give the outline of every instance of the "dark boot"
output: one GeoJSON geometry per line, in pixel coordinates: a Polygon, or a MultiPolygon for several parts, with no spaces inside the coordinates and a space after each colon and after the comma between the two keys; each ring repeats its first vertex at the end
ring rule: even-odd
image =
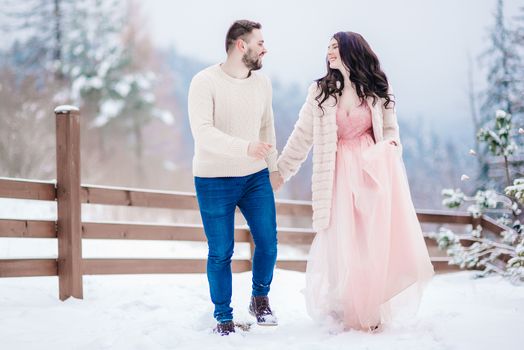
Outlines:
{"type": "Polygon", "coordinates": [[[227,321],[227,322],[220,323],[222,322],[218,322],[216,327],[214,330],[214,332],[219,334],[222,336],[228,335],[230,333],[234,333],[235,331],[235,326],[233,321],[227,321]]]}
{"type": "Polygon", "coordinates": [[[252,296],[249,308],[249,311],[251,315],[256,317],[257,323],[258,325],[267,326],[274,326],[278,325],[277,319],[273,314],[271,309],[269,305],[269,300],[267,296],[252,296]]]}

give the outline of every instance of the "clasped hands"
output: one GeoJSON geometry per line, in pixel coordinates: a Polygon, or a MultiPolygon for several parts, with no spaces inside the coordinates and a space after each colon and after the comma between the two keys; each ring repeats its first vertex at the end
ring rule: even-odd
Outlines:
{"type": "MultiPolygon", "coordinates": [[[[267,157],[273,146],[264,142],[256,141],[249,144],[247,153],[251,157],[259,159],[264,159],[267,157]]],[[[280,189],[284,182],[284,180],[278,171],[270,172],[270,180],[273,191],[276,192],[280,189]]]]}

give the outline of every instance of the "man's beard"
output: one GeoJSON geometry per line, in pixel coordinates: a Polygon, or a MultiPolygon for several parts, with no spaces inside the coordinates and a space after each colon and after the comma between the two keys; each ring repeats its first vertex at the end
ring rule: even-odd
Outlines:
{"type": "Polygon", "coordinates": [[[262,63],[260,57],[258,57],[254,54],[252,49],[248,49],[248,51],[243,55],[242,60],[242,61],[250,71],[254,70],[258,70],[262,68],[262,63]]]}

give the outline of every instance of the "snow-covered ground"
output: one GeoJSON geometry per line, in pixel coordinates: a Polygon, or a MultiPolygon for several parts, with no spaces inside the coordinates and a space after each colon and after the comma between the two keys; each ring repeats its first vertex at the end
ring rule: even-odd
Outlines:
{"type": "MultiPolygon", "coordinates": [[[[214,323],[205,274],[175,275],[144,275],[84,276],[84,300],[70,299],[64,302],[58,300],[58,277],[0,278],[0,350],[25,350],[120,349],[125,350],[204,349],[359,349],[412,350],[455,349],[460,350],[497,348],[507,350],[522,349],[522,326],[524,322],[524,287],[517,287],[498,277],[472,279],[474,272],[462,272],[436,276],[426,290],[417,318],[401,323],[396,323],[379,334],[369,334],[355,331],[338,333],[315,324],[306,313],[302,291],[305,282],[303,273],[285,271],[276,269],[270,297],[272,306],[281,324],[275,328],[262,328],[254,325],[249,332],[239,332],[224,338],[212,333],[214,323]]],[[[108,257],[205,258],[207,250],[204,242],[192,242],[84,240],[82,250],[84,258],[108,257]]],[[[0,258],[57,258],[57,239],[32,239],[0,238],[0,258]]],[[[0,218],[23,219],[56,220],[56,203],[5,199],[0,199],[0,218]]],[[[233,305],[237,322],[253,321],[247,311],[251,282],[251,273],[234,274],[233,305]]],[[[82,220],[127,220],[129,214],[112,211],[103,208],[83,206],[82,220]]],[[[279,258],[304,258],[304,252],[297,247],[279,247],[279,258]]],[[[152,212],[133,216],[140,220],[161,223],[172,218],[152,212]]],[[[246,247],[237,245],[234,258],[246,258],[250,255],[246,247]]]]}
{"type": "MultiPolygon", "coordinates": [[[[366,349],[406,350],[455,349],[459,350],[478,349],[522,349],[522,326],[524,322],[524,288],[514,286],[499,277],[472,280],[473,272],[461,272],[436,276],[430,284],[423,299],[418,317],[401,324],[397,323],[379,334],[369,334],[355,331],[336,333],[314,324],[306,313],[303,297],[304,273],[276,270],[271,295],[271,302],[281,324],[277,327],[264,327],[253,326],[249,332],[239,332],[223,338],[211,332],[214,325],[205,274],[170,275],[84,276],[84,300],[70,299],[64,302],[58,300],[57,277],[9,278],[0,279],[0,348],[5,350],[112,349],[132,350],[139,349],[366,349]]],[[[236,321],[252,321],[247,311],[251,273],[234,274],[234,287],[233,304],[236,321]]]]}

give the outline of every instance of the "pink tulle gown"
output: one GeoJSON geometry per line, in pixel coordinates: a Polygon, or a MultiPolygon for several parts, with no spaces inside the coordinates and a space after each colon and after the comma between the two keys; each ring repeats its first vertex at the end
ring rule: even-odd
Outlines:
{"type": "Polygon", "coordinates": [[[412,202],[399,147],[386,141],[375,144],[372,129],[371,112],[367,103],[363,103],[348,114],[339,108],[337,112],[338,140],[330,224],[328,228],[317,233],[309,254],[306,276],[306,303],[308,312],[314,320],[338,325],[345,329],[372,330],[375,326],[387,324],[398,311],[416,311],[423,287],[434,272],[412,202]]]}

